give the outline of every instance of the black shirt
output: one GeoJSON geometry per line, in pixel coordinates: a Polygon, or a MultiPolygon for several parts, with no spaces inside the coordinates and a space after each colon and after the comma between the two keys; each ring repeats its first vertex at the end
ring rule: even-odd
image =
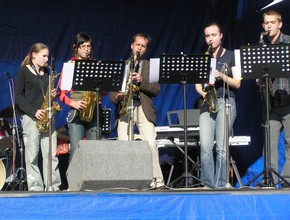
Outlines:
{"type": "Polygon", "coordinates": [[[15,93],[16,102],[21,112],[31,117],[31,118],[35,118],[35,114],[38,109],[40,109],[42,104],[44,100],[44,96],[46,92],[48,84],[49,79],[48,77],[48,73],[46,72],[42,75],[37,75],[31,72],[30,69],[29,70],[27,66],[22,66],[19,70],[17,74],[16,80],[15,93]]]}

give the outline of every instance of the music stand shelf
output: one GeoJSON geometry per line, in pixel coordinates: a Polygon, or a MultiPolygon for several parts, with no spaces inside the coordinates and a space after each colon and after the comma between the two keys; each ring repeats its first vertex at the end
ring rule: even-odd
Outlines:
{"type": "Polygon", "coordinates": [[[106,88],[106,91],[118,91],[121,89],[124,72],[125,66],[125,61],[107,61],[85,60],[76,60],[75,63],[73,82],[72,90],[92,91],[96,91],[96,89],[100,89],[101,84],[103,88],[106,88]]]}
{"type": "Polygon", "coordinates": [[[159,84],[179,84],[183,82],[184,75],[187,77],[186,82],[187,84],[202,83],[207,83],[209,79],[210,66],[210,62],[211,58],[210,55],[192,55],[180,54],[176,55],[170,54],[162,54],[160,58],[160,69],[159,84]]]}
{"type": "Polygon", "coordinates": [[[94,91],[97,95],[96,99],[97,109],[97,138],[99,141],[101,134],[101,130],[99,120],[99,93],[101,90],[101,88],[105,88],[106,93],[107,92],[119,91],[121,90],[125,67],[125,61],[108,61],[86,60],[76,60],[75,63],[73,79],[72,86],[73,91],[94,91]]]}

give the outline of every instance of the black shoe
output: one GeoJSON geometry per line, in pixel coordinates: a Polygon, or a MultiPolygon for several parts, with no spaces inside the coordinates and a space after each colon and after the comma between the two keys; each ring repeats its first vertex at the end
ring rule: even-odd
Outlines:
{"type": "Polygon", "coordinates": [[[284,182],[280,185],[282,185],[282,188],[290,188],[290,185],[284,182]]]}
{"type": "Polygon", "coordinates": [[[161,191],[169,190],[169,187],[166,187],[164,184],[163,186],[152,188],[150,188],[150,190],[161,191]]]}

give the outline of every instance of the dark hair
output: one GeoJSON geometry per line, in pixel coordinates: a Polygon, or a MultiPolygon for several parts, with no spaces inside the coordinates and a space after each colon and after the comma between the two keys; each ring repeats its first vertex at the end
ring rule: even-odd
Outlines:
{"type": "Polygon", "coordinates": [[[89,43],[93,46],[92,38],[89,35],[85,33],[81,32],[82,33],[78,33],[75,37],[73,43],[73,49],[76,49],[81,45],[86,42],[91,42],[89,43]]]}
{"type": "Polygon", "coordinates": [[[135,41],[136,37],[141,37],[147,40],[148,41],[147,46],[148,48],[151,41],[151,37],[149,35],[142,33],[138,33],[134,35],[131,42],[133,44],[135,41]]]}
{"type": "Polygon", "coordinates": [[[211,26],[217,26],[220,32],[220,33],[224,33],[223,32],[220,25],[216,22],[211,22],[207,25],[206,26],[204,29],[205,29],[211,26]]]}
{"type": "Polygon", "coordinates": [[[21,65],[22,66],[30,64],[32,61],[32,54],[33,52],[37,53],[44,49],[48,49],[48,46],[42,43],[36,43],[32,45],[27,55],[22,62],[21,65]]]}

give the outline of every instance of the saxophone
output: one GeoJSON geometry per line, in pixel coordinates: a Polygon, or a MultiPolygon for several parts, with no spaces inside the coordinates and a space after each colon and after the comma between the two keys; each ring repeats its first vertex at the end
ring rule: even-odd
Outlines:
{"type": "MultiPolygon", "coordinates": [[[[54,88],[54,84],[55,80],[58,75],[59,74],[52,74],[51,79],[50,86],[48,85],[45,95],[44,100],[41,106],[41,110],[44,110],[45,112],[44,117],[36,122],[36,125],[39,131],[43,132],[47,132],[49,128],[49,121],[48,112],[47,112],[49,108],[49,97],[50,93],[49,88],[54,88]]],[[[51,107],[51,119],[54,120],[55,118],[56,111],[61,111],[62,109],[60,105],[57,102],[53,101],[52,100],[51,107]]],[[[46,63],[45,62],[45,66],[49,68],[51,71],[51,67],[46,63]]]]}
{"type": "Polygon", "coordinates": [[[264,40],[264,36],[268,35],[270,33],[267,31],[263,32],[260,33],[259,44],[265,44],[264,40]]]}
{"type": "Polygon", "coordinates": [[[85,122],[90,122],[92,120],[94,113],[94,109],[96,104],[97,98],[96,92],[89,91],[85,91],[83,98],[83,101],[86,102],[86,108],[81,109],[79,110],[79,114],[80,120],[81,120],[85,122]]]}
{"type": "MultiPolygon", "coordinates": [[[[207,84],[205,84],[203,89],[202,90],[207,93],[206,94],[204,98],[205,102],[208,104],[209,108],[209,112],[212,113],[216,113],[218,108],[217,93],[216,88],[215,90],[215,85],[207,84]]],[[[205,54],[211,54],[211,50],[212,44],[210,44],[205,54]]]]}
{"type": "Polygon", "coordinates": [[[125,94],[124,99],[122,100],[120,105],[121,105],[119,112],[119,114],[125,116],[129,114],[129,110],[130,102],[132,98],[133,93],[139,91],[139,89],[140,89],[138,85],[132,82],[132,74],[133,72],[137,72],[139,71],[139,67],[140,53],[136,52],[138,53],[134,55],[131,60],[131,69],[127,77],[126,83],[125,94]]]}
{"type": "Polygon", "coordinates": [[[216,113],[218,108],[217,93],[216,89],[215,89],[214,85],[207,84],[203,89],[204,92],[206,92],[206,94],[204,98],[205,102],[208,104],[209,108],[209,112],[212,113],[216,113]]]}

